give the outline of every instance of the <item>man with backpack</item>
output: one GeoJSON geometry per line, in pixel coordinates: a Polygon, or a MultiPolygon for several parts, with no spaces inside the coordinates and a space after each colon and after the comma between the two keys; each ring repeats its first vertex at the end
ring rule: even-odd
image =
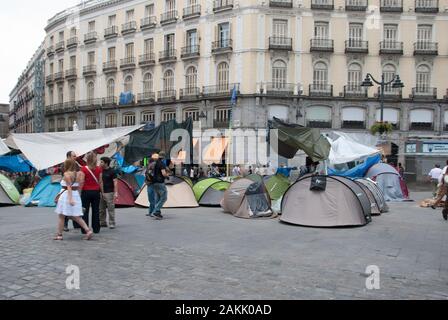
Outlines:
{"type": "Polygon", "coordinates": [[[159,220],[164,219],[161,213],[161,209],[167,200],[167,189],[165,184],[165,180],[168,176],[168,170],[163,160],[165,158],[165,154],[162,150],[159,154],[155,153],[152,157],[153,161],[154,159],[153,165],[149,165],[146,176],[148,187],[148,199],[150,202],[150,209],[149,215],[159,220]],[[151,207],[152,203],[154,207],[151,207]]]}

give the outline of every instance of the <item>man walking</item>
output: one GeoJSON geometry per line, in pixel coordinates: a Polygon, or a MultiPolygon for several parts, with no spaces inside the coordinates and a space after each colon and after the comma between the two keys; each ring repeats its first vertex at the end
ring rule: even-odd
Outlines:
{"type": "Polygon", "coordinates": [[[167,200],[167,189],[165,184],[165,180],[168,176],[168,171],[166,166],[164,162],[165,154],[162,150],[158,155],[155,155],[154,173],[152,186],[154,191],[154,204],[155,202],[154,210],[150,213],[158,220],[164,219],[160,211],[167,200]]]}
{"type": "Polygon", "coordinates": [[[436,198],[439,181],[440,177],[442,174],[442,169],[441,169],[439,164],[435,164],[435,167],[431,169],[428,175],[428,179],[429,178],[432,185],[432,190],[433,198],[436,198]]]}
{"type": "Polygon", "coordinates": [[[111,159],[108,157],[102,157],[100,164],[103,170],[100,176],[101,199],[100,202],[100,227],[106,227],[108,226],[106,221],[108,212],[109,218],[109,228],[113,230],[116,226],[115,219],[115,200],[118,196],[117,181],[117,176],[114,169],[110,168],[111,159]]]}
{"type": "Polygon", "coordinates": [[[149,209],[148,214],[145,215],[147,216],[151,216],[154,211],[155,204],[154,191],[153,185],[154,181],[154,172],[155,160],[159,158],[157,154],[153,154],[147,166],[146,171],[145,178],[145,182],[147,186],[147,192],[149,204],[149,209]]]}

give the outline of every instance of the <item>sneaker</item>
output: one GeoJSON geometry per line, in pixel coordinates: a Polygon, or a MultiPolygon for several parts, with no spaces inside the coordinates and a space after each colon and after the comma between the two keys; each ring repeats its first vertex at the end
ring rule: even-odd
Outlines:
{"type": "Polygon", "coordinates": [[[161,213],[160,212],[158,213],[153,214],[153,216],[157,219],[155,220],[159,220],[163,219],[163,217],[161,213]]]}
{"type": "Polygon", "coordinates": [[[444,209],[443,208],[442,213],[444,220],[448,220],[448,209],[444,209]]]}
{"type": "Polygon", "coordinates": [[[69,228],[65,227],[64,226],[64,230],[63,228],[64,232],[69,232],[69,228]]]}
{"type": "Polygon", "coordinates": [[[106,224],[101,224],[100,227],[102,228],[106,228],[109,226],[106,224]]]}
{"type": "Polygon", "coordinates": [[[114,224],[110,224],[109,228],[111,229],[115,229],[115,225],[114,224]]]}

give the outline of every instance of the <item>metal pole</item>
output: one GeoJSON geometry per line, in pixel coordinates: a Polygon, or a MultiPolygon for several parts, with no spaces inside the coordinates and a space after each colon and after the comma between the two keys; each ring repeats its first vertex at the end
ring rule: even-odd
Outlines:
{"type": "Polygon", "coordinates": [[[381,86],[380,99],[380,122],[383,123],[383,118],[384,100],[384,83],[385,85],[384,78],[384,74],[382,74],[381,86]]]}

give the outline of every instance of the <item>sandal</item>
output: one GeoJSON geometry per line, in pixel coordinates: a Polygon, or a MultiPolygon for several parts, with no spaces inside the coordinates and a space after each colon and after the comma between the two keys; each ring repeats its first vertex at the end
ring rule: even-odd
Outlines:
{"type": "Polygon", "coordinates": [[[63,240],[62,234],[58,234],[52,239],[55,240],[59,241],[63,240]]]}
{"type": "Polygon", "coordinates": [[[91,239],[93,235],[93,231],[91,230],[90,230],[83,239],[86,240],[91,240],[91,239]]]}

